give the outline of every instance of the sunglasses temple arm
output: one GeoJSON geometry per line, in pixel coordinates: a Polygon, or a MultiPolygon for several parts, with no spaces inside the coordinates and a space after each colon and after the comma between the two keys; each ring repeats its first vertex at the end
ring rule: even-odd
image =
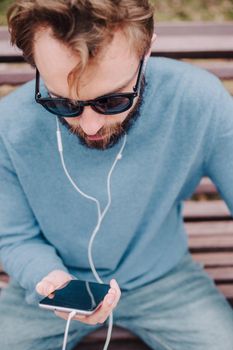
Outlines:
{"type": "Polygon", "coordinates": [[[133,88],[136,93],[138,94],[140,93],[140,89],[139,89],[141,81],[143,74],[143,73],[145,70],[144,58],[142,58],[140,62],[138,77],[136,83],[135,87],[133,88]]]}
{"type": "Polygon", "coordinates": [[[36,80],[35,85],[36,83],[35,90],[35,99],[36,99],[41,96],[37,96],[40,95],[39,92],[40,75],[38,70],[36,67],[36,80]]]}

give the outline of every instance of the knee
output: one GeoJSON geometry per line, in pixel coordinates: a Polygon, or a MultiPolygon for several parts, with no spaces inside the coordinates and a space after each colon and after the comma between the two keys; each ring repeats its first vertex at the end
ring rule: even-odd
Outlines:
{"type": "Polygon", "coordinates": [[[206,321],[204,332],[202,333],[203,337],[203,341],[206,345],[204,348],[214,350],[233,350],[233,311],[229,308],[226,313],[219,313],[214,316],[216,316],[214,320],[210,320],[207,316],[207,323],[206,321]]]}

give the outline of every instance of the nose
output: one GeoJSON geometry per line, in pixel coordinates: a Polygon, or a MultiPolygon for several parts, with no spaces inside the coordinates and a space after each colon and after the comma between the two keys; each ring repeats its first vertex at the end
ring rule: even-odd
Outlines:
{"type": "Polygon", "coordinates": [[[94,135],[104,126],[105,122],[105,115],[99,114],[93,110],[90,106],[86,106],[81,116],[79,121],[79,125],[86,134],[91,136],[94,135]]]}

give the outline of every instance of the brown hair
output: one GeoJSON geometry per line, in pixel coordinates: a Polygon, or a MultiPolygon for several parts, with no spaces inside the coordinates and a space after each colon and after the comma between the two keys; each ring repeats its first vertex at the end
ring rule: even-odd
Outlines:
{"type": "Polygon", "coordinates": [[[23,51],[24,58],[32,65],[35,66],[33,54],[33,45],[35,34],[40,28],[51,28],[53,36],[79,55],[80,62],[74,71],[80,75],[88,62],[98,54],[105,45],[111,41],[114,33],[117,29],[121,29],[126,35],[130,45],[134,48],[140,57],[149,49],[154,29],[153,9],[148,0],[47,0],[17,0],[10,8],[8,12],[8,23],[11,36],[11,42],[23,51]]]}

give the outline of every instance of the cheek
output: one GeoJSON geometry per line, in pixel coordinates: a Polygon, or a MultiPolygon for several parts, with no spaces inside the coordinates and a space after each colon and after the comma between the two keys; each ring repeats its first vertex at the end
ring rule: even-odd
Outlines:
{"type": "Polygon", "coordinates": [[[79,121],[80,117],[78,118],[74,118],[76,117],[72,118],[64,118],[65,121],[70,125],[74,127],[78,126],[79,125],[79,121]]]}
{"type": "Polygon", "coordinates": [[[111,125],[111,124],[115,124],[122,123],[126,118],[129,112],[130,111],[125,111],[127,112],[124,112],[118,115],[108,116],[107,119],[107,123],[111,125]]]}

